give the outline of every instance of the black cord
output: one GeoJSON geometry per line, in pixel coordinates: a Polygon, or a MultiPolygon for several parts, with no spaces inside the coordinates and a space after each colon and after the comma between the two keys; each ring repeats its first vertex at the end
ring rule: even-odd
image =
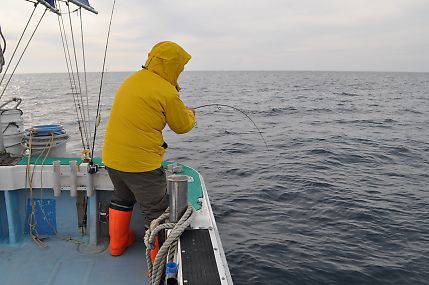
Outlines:
{"type": "Polygon", "coordinates": [[[0,25],[0,37],[2,38],[3,42],[3,47],[0,46],[0,48],[2,49],[3,55],[6,51],[7,43],[5,38],[2,32],[1,27],[0,25]]]}

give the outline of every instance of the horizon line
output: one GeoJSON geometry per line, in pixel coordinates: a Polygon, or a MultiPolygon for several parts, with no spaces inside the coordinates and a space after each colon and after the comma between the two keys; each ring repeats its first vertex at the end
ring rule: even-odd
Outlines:
{"type": "MultiPolygon", "coordinates": [[[[337,72],[354,73],[352,72],[361,73],[429,73],[429,71],[411,71],[389,70],[309,70],[303,70],[305,69],[299,70],[300,69],[294,70],[287,70],[275,69],[271,70],[267,69],[261,70],[186,70],[183,72],[337,72]]],[[[49,74],[68,74],[65,70],[64,72],[23,72],[17,73],[14,75],[26,75],[49,74]]],[[[136,72],[139,70],[131,70],[127,71],[109,71],[104,73],[129,73],[136,72]]],[[[87,73],[101,73],[101,71],[87,71],[87,73]]],[[[85,72],[80,72],[78,73],[82,74],[85,72]]],[[[7,75],[11,75],[8,72],[7,75]]]]}

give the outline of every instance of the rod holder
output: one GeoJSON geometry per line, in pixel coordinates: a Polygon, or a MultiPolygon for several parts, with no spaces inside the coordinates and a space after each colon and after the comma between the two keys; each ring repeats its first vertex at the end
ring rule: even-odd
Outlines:
{"type": "Polygon", "coordinates": [[[71,176],[71,183],[70,196],[73,197],[77,197],[78,181],[78,166],[76,161],[72,160],[69,165],[70,166],[71,176]]]}
{"type": "Polygon", "coordinates": [[[54,161],[53,164],[53,175],[54,181],[53,185],[54,197],[60,197],[61,195],[61,165],[60,161],[54,161]]]}
{"type": "Polygon", "coordinates": [[[92,197],[94,193],[94,174],[89,173],[86,175],[87,179],[87,197],[92,197]]]}
{"type": "Polygon", "coordinates": [[[170,214],[169,216],[170,222],[178,222],[186,210],[188,205],[188,176],[184,175],[170,175],[167,179],[167,187],[169,195],[169,200],[170,214]]]}

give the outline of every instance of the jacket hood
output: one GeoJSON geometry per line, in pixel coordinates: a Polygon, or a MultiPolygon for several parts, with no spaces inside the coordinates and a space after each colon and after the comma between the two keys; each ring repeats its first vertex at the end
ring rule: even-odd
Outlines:
{"type": "Polygon", "coordinates": [[[145,65],[146,69],[160,76],[166,80],[179,90],[180,89],[177,82],[179,76],[183,70],[185,65],[188,63],[192,56],[186,52],[182,47],[177,44],[173,42],[168,41],[164,41],[159,43],[154,46],[148,55],[148,58],[145,65]]]}

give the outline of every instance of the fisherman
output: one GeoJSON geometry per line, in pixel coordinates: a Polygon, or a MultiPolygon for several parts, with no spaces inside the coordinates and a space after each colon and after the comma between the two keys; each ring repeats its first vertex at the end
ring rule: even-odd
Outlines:
{"type": "MultiPolygon", "coordinates": [[[[116,94],[107,126],[103,148],[103,161],[114,186],[114,190],[109,209],[110,255],[115,256],[121,255],[125,249],[133,244],[136,238],[135,234],[130,228],[130,223],[133,207],[136,202],[140,204],[146,229],[150,226],[151,221],[160,216],[167,209],[166,186],[166,178],[165,173],[161,165],[167,145],[163,139],[162,131],[167,123],[176,134],[183,134],[188,132],[195,126],[195,109],[186,107],[179,97],[178,77],[191,57],[182,47],[175,43],[166,41],[159,43],[153,47],[143,68],[126,79],[116,94]]],[[[151,253],[153,261],[158,251],[160,241],[156,240],[155,248],[151,253]]]]}

